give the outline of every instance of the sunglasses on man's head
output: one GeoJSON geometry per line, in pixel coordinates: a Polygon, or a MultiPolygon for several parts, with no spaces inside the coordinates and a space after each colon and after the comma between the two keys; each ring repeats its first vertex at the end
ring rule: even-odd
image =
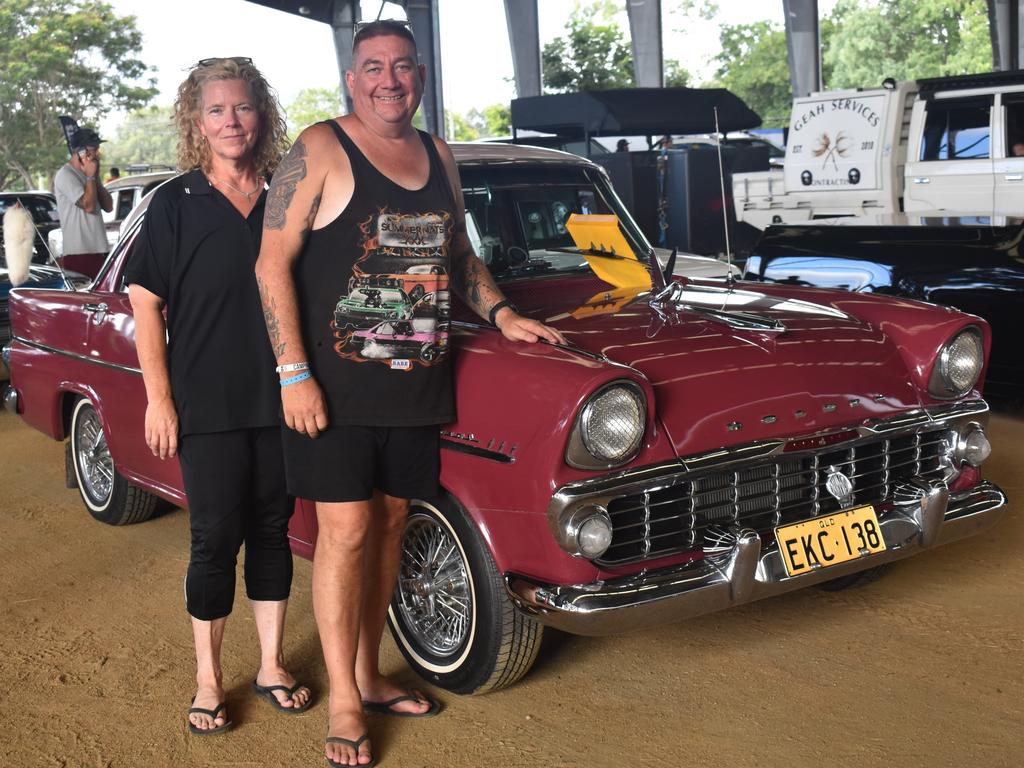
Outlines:
{"type": "Polygon", "coordinates": [[[196,66],[201,67],[209,66],[221,61],[228,60],[240,65],[251,65],[253,62],[250,57],[217,57],[201,59],[196,66]]]}
{"type": "Polygon", "coordinates": [[[379,19],[355,22],[353,26],[353,40],[357,39],[362,31],[368,27],[375,25],[379,25],[385,27],[390,26],[399,27],[403,27],[408,30],[411,35],[413,30],[412,23],[407,19],[379,19]]]}

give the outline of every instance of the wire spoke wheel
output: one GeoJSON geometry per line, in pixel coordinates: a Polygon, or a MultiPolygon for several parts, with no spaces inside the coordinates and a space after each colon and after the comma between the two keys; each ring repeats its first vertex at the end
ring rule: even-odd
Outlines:
{"type": "Polygon", "coordinates": [[[398,584],[396,591],[397,603],[405,622],[419,643],[435,654],[446,656],[457,650],[466,640],[472,620],[472,603],[467,574],[468,565],[463,558],[455,540],[430,516],[413,513],[408,520],[403,545],[398,584]]]}
{"type": "Polygon", "coordinates": [[[73,474],[73,487],[77,487],[82,500],[91,515],[100,522],[111,525],[122,525],[141,522],[150,518],[156,510],[157,498],[143,488],[130,484],[116,468],[99,413],[89,399],[81,398],[75,403],[71,416],[69,450],[66,458],[68,472],[73,474]]]}
{"type": "Polygon", "coordinates": [[[82,415],[79,431],[75,437],[76,443],[76,456],[83,490],[95,504],[102,505],[109,499],[112,491],[114,476],[114,466],[103,430],[96,412],[91,409],[82,415]]]}

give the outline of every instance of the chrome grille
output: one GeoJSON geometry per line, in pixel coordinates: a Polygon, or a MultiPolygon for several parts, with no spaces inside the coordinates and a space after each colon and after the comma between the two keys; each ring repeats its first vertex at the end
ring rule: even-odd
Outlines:
{"type": "Polygon", "coordinates": [[[767,534],[777,525],[795,522],[838,511],[842,506],[824,487],[832,466],[852,480],[854,504],[876,504],[889,497],[895,484],[914,478],[937,479],[944,474],[940,463],[948,433],[944,428],[886,439],[863,440],[821,451],[784,454],[732,469],[687,475],[668,487],[618,497],[607,503],[614,530],[611,546],[597,562],[604,565],[620,565],[714,545],[722,527],[737,526],[767,534]]]}

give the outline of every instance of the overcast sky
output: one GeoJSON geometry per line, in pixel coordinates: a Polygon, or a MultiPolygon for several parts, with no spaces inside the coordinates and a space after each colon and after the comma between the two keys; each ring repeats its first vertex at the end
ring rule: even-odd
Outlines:
{"type": "MultiPolygon", "coordinates": [[[[149,0],[110,0],[118,15],[134,15],[145,40],[141,57],[154,67],[160,93],[155,102],[162,105],[173,103],[174,93],[189,66],[203,57],[249,55],[279,93],[284,106],[291,102],[299,91],[308,87],[333,87],[340,82],[330,26],[240,0],[177,0],[168,3],[149,0]]],[[[444,96],[446,108],[461,113],[498,102],[507,102],[515,95],[511,81],[513,72],[502,0],[439,0],[444,96]]],[[[709,60],[717,53],[718,33],[715,25],[687,20],[666,13],[663,35],[666,57],[679,59],[684,67],[701,78],[709,76],[714,69],[709,60]]],[[[767,18],[782,24],[782,0],[723,0],[719,18],[728,23],[741,23],[767,18]]],[[[539,0],[541,45],[562,34],[575,0],[539,0]]],[[[376,16],[381,0],[362,0],[364,18],[376,16]]],[[[822,14],[831,9],[836,0],[818,0],[822,14]]],[[[666,11],[679,4],[674,0],[662,0],[666,11]]],[[[107,129],[121,121],[116,116],[103,125],[107,129]]],[[[389,3],[383,15],[395,15],[389,3]]]]}

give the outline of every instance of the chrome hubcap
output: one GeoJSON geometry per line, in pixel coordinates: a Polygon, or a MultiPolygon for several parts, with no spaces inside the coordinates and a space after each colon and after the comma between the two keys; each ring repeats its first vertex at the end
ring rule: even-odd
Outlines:
{"type": "Polygon", "coordinates": [[[94,503],[101,505],[108,499],[112,490],[114,467],[99,419],[94,410],[87,410],[81,415],[76,436],[76,460],[83,489],[94,503]]]}
{"type": "Polygon", "coordinates": [[[472,608],[467,565],[457,544],[451,534],[434,519],[424,513],[412,513],[407,523],[404,537],[398,584],[396,588],[397,607],[405,625],[417,643],[438,655],[448,655],[460,647],[468,635],[472,617],[472,608]]]}

